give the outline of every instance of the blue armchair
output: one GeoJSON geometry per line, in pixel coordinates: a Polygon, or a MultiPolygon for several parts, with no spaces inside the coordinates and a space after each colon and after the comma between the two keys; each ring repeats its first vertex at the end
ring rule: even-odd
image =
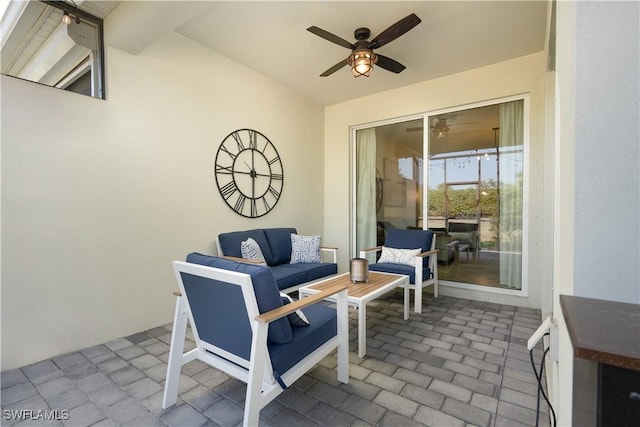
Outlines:
{"type": "Polygon", "coordinates": [[[303,300],[284,303],[279,292],[271,270],[265,266],[240,263],[221,258],[192,253],[187,258],[187,262],[173,261],[174,271],[179,285],[162,407],[166,408],[176,404],[181,367],[194,359],[198,359],[242,381],[247,383],[243,426],[258,426],[260,410],[325,357],[337,349],[337,377],[340,382],[348,383],[348,327],[347,286],[338,285],[303,300]],[[183,354],[187,323],[191,325],[196,347],[183,354]],[[333,294],[337,296],[336,309],[316,303],[333,294]],[[300,311],[308,324],[301,325],[289,316],[299,315],[300,311]]]}
{"type": "Polygon", "coordinates": [[[437,256],[438,250],[435,249],[436,237],[432,230],[411,230],[389,229],[383,246],[365,249],[360,251],[360,257],[365,258],[368,253],[382,251],[382,255],[378,261],[370,264],[368,269],[375,271],[408,275],[410,279],[410,289],[415,290],[414,297],[415,312],[422,313],[422,288],[433,285],[434,297],[438,297],[438,271],[437,256]],[[385,257],[386,253],[391,254],[385,257]]]}

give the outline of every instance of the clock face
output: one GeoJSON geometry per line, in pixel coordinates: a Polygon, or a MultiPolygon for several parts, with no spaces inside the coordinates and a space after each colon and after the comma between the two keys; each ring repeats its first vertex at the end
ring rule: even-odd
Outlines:
{"type": "Polygon", "coordinates": [[[263,216],[273,209],[280,197],[283,187],[283,168],[281,160],[275,147],[268,138],[261,133],[251,129],[240,129],[231,133],[222,141],[216,155],[215,164],[215,170],[216,182],[221,195],[229,207],[242,216],[253,218],[263,216]]]}

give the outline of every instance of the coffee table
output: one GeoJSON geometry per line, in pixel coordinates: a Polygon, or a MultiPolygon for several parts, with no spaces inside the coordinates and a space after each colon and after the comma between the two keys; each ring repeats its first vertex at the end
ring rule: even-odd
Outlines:
{"type": "MultiPolygon", "coordinates": [[[[336,284],[348,285],[348,304],[358,310],[358,354],[361,359],[366,355],[366,304],[400,286],[404,288],[404,320],[409,320],[409,276],[395,274],[375,272],[369,272],[369,281],[366,283],[351,283],[349,273],[345,273],[298,289],[300,299],[301,298],[312,295],[336,284]]],[[[329,300],[335,301],[335,297],[329,298],[329,300]]]]}

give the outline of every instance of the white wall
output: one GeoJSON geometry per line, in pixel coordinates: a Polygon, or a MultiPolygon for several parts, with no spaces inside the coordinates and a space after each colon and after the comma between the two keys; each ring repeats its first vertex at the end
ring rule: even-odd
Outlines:
{"type": "MultiPolygon", "coordinates": [[[[325,236],[333,244],[346,248],[350,247],[350,217],[344,213],[349,212],[350,182],[350,126],[395,118],[525,93],[530,94],[531,116],[530,139],[530,182],[528,206],[542,206],[550,200],[552,188],[544,188],[544,86],[544,55],[540,53],[485,67],[330,106],[325,109],[325,199],[333,202],[325,204],[325,236]]],[[[529,298],[524,298],[478,292],[441,288],[444,294],[453,294],[470,298],[541,308],[543,271],[542,264],[544,247],[543,210],[530,209],[530,237],[528,246],[525,250],[529,264],[529,298]]],[[[340,256],[341,265],[346,267],[349,258],[353,252],[341,251],[340,256]]]]}
{"type": "Polygon", "coordinates": [[[323,110],[290,90],[173,33],[134,56],[113,48],[107,48],[107,101],[99,100],[2,76],[2,371],[168,323],[172,320],[174,283],[170,263],[195,250],[214,253],[214,239],[219,232],[268,226],[297,226],[300,233],[321,233],[323,228],[323,110]],[[240,217],[224,204],[215,186],[214,157],[221,140],[232,130],[246,127],[258,129],[273,141],[283,161],[285,178],[282,198],[270,214],[253,220],[240,217]]]}
{"type": "Polygon", "coordinates": [[[638,2],[579,2],[576,6],[576,36],[575,129],[575,267],[575,295],[624,302],[640,303],[640,192],[640,134],[639,130],[640,66],[640,6],[638,2]]]}
{"type": "Polygon", "coordinates": [[[556,172],[554,313],[559,325],[559,362],[551,366],[558,379],[551,392],[558,416],[558,425],[572,425],[573,352],[559,303],[559,295],[563,294],[640,304],[640,176],[638,171],[640,164],[639,98],[640,6],[637,2],[557,2],[557,53],[556,122],[556,172]]]}

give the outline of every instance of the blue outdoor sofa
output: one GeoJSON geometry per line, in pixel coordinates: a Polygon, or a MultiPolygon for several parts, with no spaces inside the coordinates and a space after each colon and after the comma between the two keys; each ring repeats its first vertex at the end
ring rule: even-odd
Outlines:
{"type": "Polygon", "coordinates": [[[249,238],[254,239],[260,247],[266,263],[270,267],[280,291],[286,293],[294,292],[299,288],[313,281],[337,274],[337,248],[327,247],[320,247],[320,251],[332,253],[334,262],[304,263],[291,263],[292,248],[291,235],[297,233],[296,228],[265,228],[223,233],[219,234],[216,242],[219,255],[225,257],[242,258],[241,243],[249,238]]]}

